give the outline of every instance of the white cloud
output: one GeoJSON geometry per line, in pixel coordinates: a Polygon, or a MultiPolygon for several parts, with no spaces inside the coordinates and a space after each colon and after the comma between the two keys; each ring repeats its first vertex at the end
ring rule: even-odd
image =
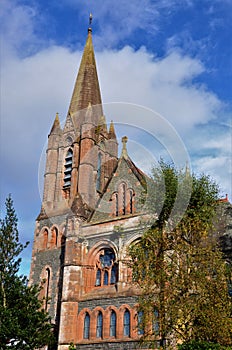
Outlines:
{"type": "MultiPolygon", "coordinates": [[[[3,0],[1,4],[1,22],[4,35],[3,39],[4,59],[1,66],[2,71],[1,84],[1,141],[0,150],[1,154],[2,196],[10,192],[17,194],[16,210],[19,206],[19,216],[24,217],[23,223],[31,220],[28,215],[25,221],[25,214],[33,210],[33,219],[37,215],[40,206],[37,185],[37,172],[40,155],[56,113],[59,112],[61,120],[65,118],[82,52],[71,52],[66,48],[44,44],[36,35],[35,26],[38,19],[44,20],[33,6],[20,6],[15,0],[9,1],[3,0]],[[16,50],[24,47],[26,51],[21,51],[21,58],[17,57],[16,50]],[[37,49],[48,45],[47,49],[37,49]]],[[[106,50],[96,53],[101,89],[104,102],[118,101],[141,105],[159,113],[173,124],[193,158],[192,166],[198,172],[210,173],[221,186],[224,193],[229,192],[231,200],[231,132],[226,128],[211,128],[210,123],[224,120],[223,102],[205,86],[195,84],[196,79],[207,69],[201,61],[187,55],[175,48],[177,42],[175,37],[170,42],[168,54],[160,59],[142,48],[136,51],[128,45],[120,50],[106,50]]],[[[159,25],[160,11],[179,4],[189,6],[193,5],[191,1],[167,0],[159,1],[143,0],[114,2],[105,0],[104,7],[92,0],[94,15],[100,28],[99,36],[94,35],[94,43],[98,42],[98,47],[110,47],[129,36],[138,28],[156,31],[159,25]]],[[[156,124],[155,119],[146,118],[139,108],[129,116],[130,123],[138,124],[154,135],[161,126],[156,124]]],[[[141,148],[137,147],[138,138],[133,140],[132,144],[128,144],[128,150],[132,149],[134,141],[138,157],[142,159],[141,166],[147,169],[147,165],[142,158],[141,153],[145,147],[149,163],[160,158],[158,153],[152,149],[157,146],[146,145],[141,141],[141,148]]],[[[83,3],[82,11],[86,12],[91,4],[83,3]]],[[[117,122],[122,116],[116,114],[111,116],[117,122]]],[[[79,6],[79,1],[71,1],[79,6]]]]}
{"type": "Polygon", "coordinates": [[[24,57],[34,52],[40,47],[44,44],[41,39],[37,35],[35,30],[38,23],[42,23],[44,20],[43,14],[38,12],[36,6],[32,5],[31,6],[27,5],[20,4],[17,0],[1,0],[0,15],[1,42],[2,49],[1,54],[1,60],[7,60],[9,55],[15,55],[19,52],[24,57]]]}
{"type": "MultiPolygon", "coordinates": [[[[100,77],[104,101],[122,101],[140,104],[150,108],[161,114],[171,122],[177,129],[179,133],[183,134],[194,126],[200,123],[205,123],[212,119],[216,118],[219,110],[222,109],[223,105],[216,95],[206,89],[203,85],[199,86],[194,83],[194,79],[204,71],[204,66],[200,61],[184,55],[177,51],[173,51],[167,56],[161,59],[158,59],[150,55],[145,49],[141,49],[135,52],[131,47],[126,47],[119,51],[106,51],[97,55],[97,60],[99,64],[100,77]]],[[[152,128],[148,124],[146,128],[152,128]]]]}
{"type": "Polygon", "coordinates": [[[194,161],[194,166],[198,174],[203,173],[210,175],[213,180],[219,185],[221,195],[223,198],[227,194],[229,195],[229,199],[231,202],[232,194],[232,171],[231,152],[230,155],[228,153],[224,155],[212,156],[214,155],[200,157],[194,161]]]}
{"type": "MultiPolygon", "coordinates": [[[[204,71],[204,67],[200,61],[173,51],[162,59],[155,58],[143,48],[135,52],[130,46],[118,51],[108,50],[96,53],[101,88],[104,102],[128,102],[145,106],[162,115],[173,124],[190,150],[194,145],[188,142],[189,136],[199,124],[205,124],[217,118],[218,111],[224,107],[221,101],[211,92],[202,86],[195,85],[194,78],[204,71]]],[[[25,179],[24,174],[26,169],[37,166],[40,154],[56,113],[59,112],[61,120],[66,116],[74,82],[77,72],[81,52],[71,52],[65,48],[54,46],[23,59],[13,58],[5,63],[2,79],[3,88],[2,103],[2,142],[4,153],[2,157],[10,168],[18,166],[17,175],[23,186],[25,179]],[[24,167],[20,167],[23,163],[24,167]]],[[[142,127],[153,134],[159,128],[151,119],[142,117],[142,127]]],[[[141,114],[135,112],[131,120],[139,125],[141,114]]],[[[120,121],[120,115],[112,115],[113,120],[120,121]]]]}
{"type": "Polygon", "coordinates": [[[122,41],[128,38],[138,30],[146,31],[146,33],[154,34],[158,31],[163,20],[163,16],[168,16],[181,7],[192,6],[191,0],[135,0],[131,1],[123,0],[118,1],[104,0],[100,4],[94,0],[80,2],[79,0],[61,0],[62,6],[69,6],[75,9],[78,9],[79,15],[81,15],[83,19],[87,17],[90,10],[93,14],[93,20],[97,25],[99,34],[95,36],[95,42],[98,47],[102,48],[109,47],[107,48],[113,47],[122,41]]]}

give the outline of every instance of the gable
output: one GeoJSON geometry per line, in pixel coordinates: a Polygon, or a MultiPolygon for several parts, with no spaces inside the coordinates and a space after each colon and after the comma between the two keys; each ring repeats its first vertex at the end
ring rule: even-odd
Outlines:
{"type": "Polygon", "coordinates": [[[90,222],[103,221],[107,221],[117,217],[128,216],[132,215],[136,213],[141,212],[141,205],[140,200],[142,191],[144,191],[146,186],[145,176],[143,176],[141,171],[135,166],[131,160],[130,160],[123,157],[119,159],[117,167],[105,188],[102,197],[100,198],[95,210],[91,218],[90,222]]]}

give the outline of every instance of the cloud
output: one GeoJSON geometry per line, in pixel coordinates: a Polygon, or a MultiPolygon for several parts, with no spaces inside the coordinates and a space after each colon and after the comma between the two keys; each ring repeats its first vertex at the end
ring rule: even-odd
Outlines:
{"type": "Polygon", "coordinates": [[[221,123],[219,119],[218,119],[217,123],[213,123],[200,127],[195,128],[194,138],[186,140],[186,146],[190,149],[193,167],[195,172],[209,174],[219,185],[222,197],[227,193],[231,201],[232,197],[232,126],[228,123],[221,123]]]}
{"type": "Polygon", "coordinates": [[[63,6],[69,6],[74,9],[78,9],[79,16],[83,19],[88,15],[90,10],[93,14],[94,27],[96,25],[98,29],[98,33],[95,38],[96,47],[103,48],[109,48],[114,47],[121,42],[131,37],[136,33],[137,36],[140,31],[149,34],[153,34],[159,31],[163,21],[163,16],[169,16],[179,8],[182,7],[188,7],[192,5],[190,0],[134,0],[129,2],[126,0],[122,0],[113,2],[110,0],[105,0],[101,5],[93,0],[81,2],[77,0],[62,0],[63,6]]]}
{"type": "MultiPolygon", "coordinates": [[[[5,63],[2,79],[3,88],[2,103],[2,142],[3,148],[2,157],[9,172],[12,185],[15,178],[13,169],[17,167],[17,179],[22,186],[31,185],[31,180],[25,179],[25,168],[29,175],[32,168],[34,177],[40,154],[54,119],[56,111],[60,113],[61,120],[65,118],[67,111],[81,55],[81,52],[72,52],[62,47],[53,46],[29,57],[23,58],[13,58],[5,63]]],[[[204,66],[200,61],[184,55],[177,51],[173,51],[163,59],[155,57],[143,48],[136,51],[128,46],[120,50],[107,50],[96,53],[101,89],[104,102],[123,102],[142,105],[160,114],[174,126],[184,141],[199,124],[206,124],[212,120],[217,119],[218,112],[223,109],[223,103],[211,92],[204,87],[195,84],[195,78],[204,71],[204,66]]],[[[152,133],[158,129],[154,121],[143,117],[142,121],[144,129],[152,133]]],[[[139,124],[141,117],[141,113],[134,112],[131,122],[139,124]]],[[[105,116],[120,123],[120,115],[105,116]]]]}
{"type": "MultiPolygon", "coordinates": [[[[206,87],[195,83],[195,78],[199,76],[205,69],[202,63],[198,60],[182,54],[177,50],[172,52],[164,58],[157,58],[150,54],[143,48],[137,51],[129,47],[126,47],[118,51],[106,51],[97,55],[97,60],[99,64],[100,78],[104,101],[121,101],[140,104],[150,108],[159,113],[169,120],[177,129],[181,135],[192,128],[194,125],[207,123],[210,120],[217,118],[217,112],[223,108],[223,104],[213,92],[208,91],[206,87]]],[[[147,128],[151,128],[151,125],[146,125],[147,128]]]]}
{"type": "MultiPolygon", "coordinates": [[[[229,126],[219,127],[216,122],[227,121],[224,103],[205,85],[197,83],[202,74],[206,72],[207,68],[200,59],[195,58],[177,48],[179,44],[175,36],[169,45],[166,55],[162,58],[143,47],[136,51],[132,46],[124,46],[123,41],[138,30],[147,30],[155,32],[159,29],[161,12],[165,10],[176,10],[177,3],[186,6],[192,6],[192,1],[161,1],[137,0],[129,3],[125,1],[115,2],[104,0],[104,7],[92,1],[94,16],[99,27],[98,35],[94,35],[94,42],[99,49],[96,55],[99,77],[103,100],[106,103],[118,101],[144,106],[143,113],[141,108],[134,108],[132,115],[126,115],[131,109],[126,109],[124,122],[128,117],[131,124],[142,125],[143,129],[154,135],[161,126],[156,124],[156,119],[150,116],[148,109],[157,112],[173,125],[191,156],[194,171],[209,173],[221,184],[224,192],[231,193],[231,130],[229,126]],[[118,44],[122,45],[120,49],[110,49],[118,44]],[[149,117],[145,119],[144,109],[149,117]]],[[[16,1],[3,0],[1,10],[4,56],[1,67],[2,72],[1,83],[2,92],[1,99],[1,179],[2,183],[0,191],[3,198],[10,192],[12,193],[21,222],[21,227],[26,227],[23,233],[26,237],[33,236],[32,231],[33,221],[40,209],[40,201],[38,192],[37,177],[39,159],[56,113],[59,112],[61,120],[65,119],[82,51],[72,51],[65,47],[59,46],[43,40],[36,29],[39,21],[43,22],[45,18],[35,6],[21,5],[16,1]],[[32,222],[31,227],[27,222],[32,222]]],[[[149,165],[160,158],[159,147],[154,143],[146,144],[146,135],[141,141],[141,147],[137,148],[140,132],[134,130],[127,147],[140,166],[147,170],[147,165],[141,155],[145,147],[149,165]]],[[[109,122],[111,118],[118,122],[122,122],[122,116],[115,107],[111,116],[106,113],[109,122]]],[[[79,9],[80,15],[87,12],[87,5],[84,1],[79,9]]],[[[79,1],[69,0],[70,6],[79,6],[79,1]]],[[[119,129],[120,135],[125,133],[119,129]]],[[[199,41],[199,48],[203,41],[199,41]]],[[[130,132],[124,126],[124,130],[130,132]]]]}
{"type": "Polygon", "coordinates": [[[14,55],[18,55],[24,57],[36,52],[40,48],[45,46],[45,42],[38,36],[37,28],[42,25],[45,20],[43,13],[39,12],[37,7],[34,5],[28,6],[30,5],[23,4],[16,0],[2,0],[0,10],[0,29],[2,34],[1,37],[2,52],[1,53],[1,60],[7,60],[9,56],[14,55]]]}

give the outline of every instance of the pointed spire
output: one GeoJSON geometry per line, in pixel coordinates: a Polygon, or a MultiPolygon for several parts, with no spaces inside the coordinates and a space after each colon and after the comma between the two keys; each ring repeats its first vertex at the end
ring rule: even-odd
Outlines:
{"type": "Polygon", "coordinates": [[[60,114],[56,113],[56,116],[52,127],[50,133],[51,134],[58,130],[59,131],[61,130],[60,126],[59,115],[60,114]]]}
{"type": "Polygon", "coordinates": [[[126,159],[128,159],[128,156],[126,144],[128,140],[127,136],[123,136],[125,137],[122,137],[122,142],[123,146],[121,155],[121,159],[123,157],[126,159]]]}
{"type": "Polygon", "coordinates": [[[105,116],[103,115],[102,114],[99,120],[99,133],[106,133],[107,135],[107,129],[105,116]]]}
{"type": "Polygon", "coordinates": [[[111,119],[110,128],[109,126],[109,131],[108,136],[109,134],[109,139],[116,139],[116,135],[113,121],[111,119]]]}
{"type": "Polygon", "coordinates": [[[82,58],[77,78],[75,84],[70,104],[68,113],[74,113],[88,107],[89,102],[93,105],[91,106],[102,104],[96,65],[93,45],[92,42],[92,30],[91,26],[92,20],[92,15],[90,14],[88,34],[82,58]]]}

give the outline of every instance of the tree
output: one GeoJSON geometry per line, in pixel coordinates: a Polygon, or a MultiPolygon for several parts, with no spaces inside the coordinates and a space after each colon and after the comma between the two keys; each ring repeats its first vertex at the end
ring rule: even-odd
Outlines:
{"type": "Polygon", "coordinates": [[[6,200],[6,214],[4,219],[0,219],[0,349],[3,350],[7,349],[30,350],[38,348],[45,345],[52,344],[54,340],[51,321],[49,316],[42,308],[42,302],[38,298],[40,290],[39,286],[27,286],[27,277],[18,275],[21,260],[19,256],[28,243],[24,245],[19,242],[19,235],[17,227],[17,217],[13,206],[13,202],[10,196],[6,200]]]}
{"type": "Polygon", "coordinates": [[[147,342],[154,347],[158,339],[163,348],[174,348],[176,339],[183,341],[198,340],[204,340],[225,345],[232,343],[232,302],[228,292],[228,270],[224,262],[222,253],[218,246],[217,239],[213,227],[218,204],[218,187],[210,178],[204,175],[199,176],[190,175],[189,171],[177,171],[173,165],[166,164],[161,160],[159,168],[154,168],[152,174],[152,180],[149,186],[149,197],[146,201],[146,208],[151,214],[151,220],[140,241],[130,247],[129,252],[131,259],[130,263],[133,269],[133,281],[139,286],[141,294],[139,298],[139,310],[142,315],[139,327],[143,328],[142,342],[147,342]]]}

